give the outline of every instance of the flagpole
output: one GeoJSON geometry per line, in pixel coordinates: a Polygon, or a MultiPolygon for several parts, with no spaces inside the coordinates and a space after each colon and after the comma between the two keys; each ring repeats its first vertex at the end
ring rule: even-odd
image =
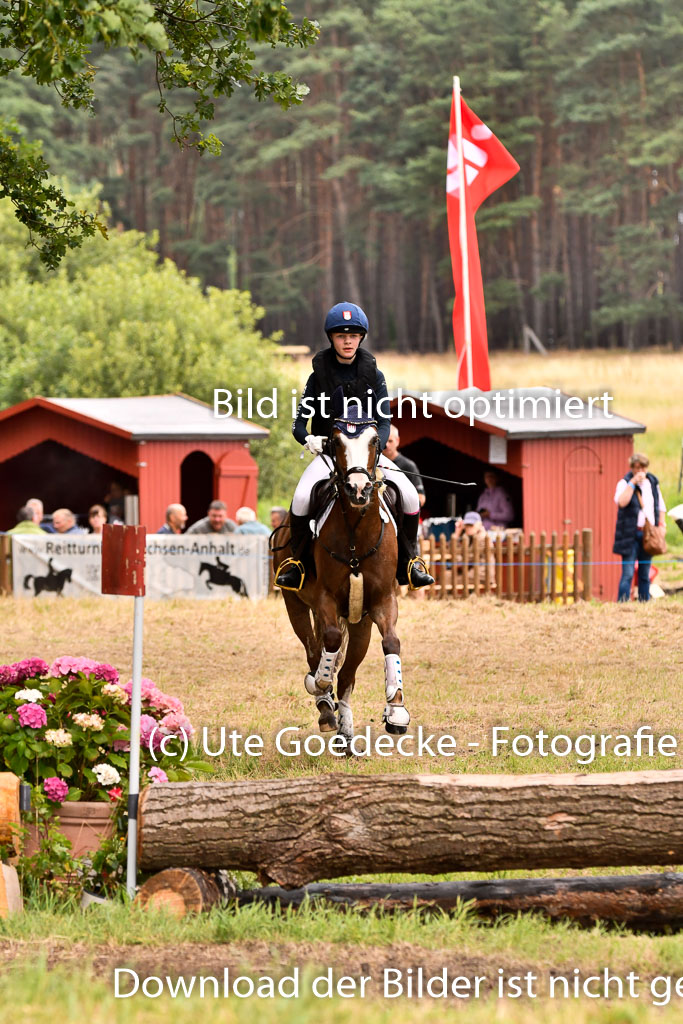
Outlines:
{"type": "Polygon", "coordinates": [[[461,276],[463,295],[465,345],[467,387],[473,387],[472,340],[469,277],[469,266],[466,209],[466,179],[463,150],[462,119],[460,82],[459,76],[454,76],[453,83],[456,125],[456,144],[458,159],[459,193],[459,232],[461,263],[461,276]]]}

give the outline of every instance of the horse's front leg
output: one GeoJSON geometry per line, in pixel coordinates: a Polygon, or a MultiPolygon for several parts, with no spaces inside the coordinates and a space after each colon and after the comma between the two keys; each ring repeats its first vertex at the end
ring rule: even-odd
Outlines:
{"type": "Polygon", "coordinates": [[[387,595],[369,611],[381,634],[384,656],[386,703],[383,716],[387,733],[404,734],[410,721],[410,715],[404,703],[404,687],[400,654],[400,641],[395,630],[398,614],[398,606],[394,591],[387,595]]]}
{"type": "Polygon", "coordinates": [[[350,703],[355,684],[356,672],[366,655],[370,640],[372,628],[372,620],[367,616],[359,622],[349,627],[349,638],[343,665],[339,672],[337,687],[338,703],[338,734],[346,739],[347,747],[354,735],[353,715],[350,703]]]}
{"type": "Polygon", "coordinates": [[[342,644],[343,635],[338,622],[338,612],[336,600],[330,592],[322,592],[317,611],[322,648],[314,677],[306,676],[306,689],[314,696],[319,715],[318,725],[322,732],[335,731],[337,727],[333,689],[335,676],[344,658],[344,650],[342,644]]]}

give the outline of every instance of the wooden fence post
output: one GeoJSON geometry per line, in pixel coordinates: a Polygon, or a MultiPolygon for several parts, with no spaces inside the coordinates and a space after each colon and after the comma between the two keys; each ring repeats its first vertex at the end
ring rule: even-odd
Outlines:
{"type": "Polygon", "coordinates": [[[492,591],[491,555],[492,551],[491,536],[487,533],[485,544],[484,556],[485,560],[484,573],[484,592],[486,595],[490,595],[492,591]]]}
{"type": "Polygon", "coordinates": [[[506,579],[507,577],[506,597],[514,599],[514,539],[509,533],[506,539],[506,554],[507,568],[506,579]]]}
{"type": "Polygon", "coordinates": [[[12,592],[12,540],[11,536],[5,535],[0,536],[0,595],[10,596],[12,592]]]}
{"type": "Polygon", "coordinates": [[[574,558],[573,589],[573,598],[575,604],[581,597],[581,582],[579,578],[579,569],[581,564],[580,549],[580,535],[578,530],[574,532],[573,540],[574,558]]]}
{"type": "Polygon", "coordinates": [[[568,535],[567,531],[563,531],[562,548],[562,600],[564,605],[567,605],[568,589],[568,535]]]}
{"type": "Polygon", "coordinates": [[[502,534],[498,533],[496,537],[495,546],[495,563],[497,597],[501,598],[504,596],[503,577],[503,541],[502,534]]]}
{"type": "Polygon", "coordinates": [[[556,575],[557,565],[557,532],[552,530],[551,541],[551,586],[550,591],[551,601],[555,603],[557,596],[557,579],[556,575]]]}
{"type": "Polygon", "coordinates": [[[540,554],[539,558],[540,566],[540,601],[544,602],[547,596],[547,571],[546,532],[542,531],[540,535],[540,554]]]}
{"type": "Polygon", "coordinates": [[[592,596],[592,554],[593,550],[592,545],[593,535],[591,529],[583,529],[582,559],[583,581],[584,582],[583,595],[584,600],[591,600],[592,596]]]}

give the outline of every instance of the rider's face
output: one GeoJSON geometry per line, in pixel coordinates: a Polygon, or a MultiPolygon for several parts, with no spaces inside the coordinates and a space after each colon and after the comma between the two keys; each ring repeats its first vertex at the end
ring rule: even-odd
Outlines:
{"type": "Polygon", "coordinates": [[[356,352],[364,336],[360,333],[332,332],[331,337],[332,344],[338,360],[342,362],[350,362],[355,358],[356,352]]]}

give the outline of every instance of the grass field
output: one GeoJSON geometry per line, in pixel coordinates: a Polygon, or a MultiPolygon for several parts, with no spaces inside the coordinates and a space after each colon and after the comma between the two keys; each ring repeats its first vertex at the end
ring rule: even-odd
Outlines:
{"type": "MultiPolygon", "coordinates": [[[[261,908],[246,908],[236,914],[219,911],[184,923],[115,905],[82,913],[67,907],[44,904],[0,925],[0,1008],[12,1007],[10,1020],[42,1024],[58,1016],[68,1024],[195,1021],[198,1012],[207,1024],[253,1020],[369,1024],[440,1021],[457,1010],[473,1023],[635,1024],[681,1020],[682,983],[668,1002],[649,987],[659,975],[677,980],[683,972],[683,939],[678,935],[639,935],[599,926],[587,930],[527,916],[484,925],[464,912],[455,918],[342,914],[322,909],[273,917],[261,908]],[[218,974],[224,969],[278,978],[296,965],[302,970],[301,996],[295,999],[113,999],[113,969],[133,966],[141,975],[218,974]],[[382,999],[377,980],[386,966],[483,975],[494,981],[479,1000],[382,999]],[[634,970],[640,979],[636,999],[547,999],[550,974],[589,976],[607,967],[622,977],[634,970]],[[338,973],[373,975],[367,999],[317,999],[309,992],[312,975],[333,964],[338,973]],[[497,1000],[493,985],[499,972],[538,975],[538,998],[497,1000]]],[[[315,732],[315,711],[303,688],[304,655],[288,624],[281,599],[250,604],[226,601],[147,603],[144,672],[167,691],[182,696],[192,721],[213,731],[222,725],[265,737],[263,758],[215,757],[215,778],[342,773],[596,771],[680,767],[680,757],[607,757],[582,765],[575,756],[492,756],[491,728],[506,724],[513,733],[631,734],[639,725],[683,737],[681,645],[683,602],[669,598],[646,605],[518,606],[488,598],[454,603],[402,601],[399,625],[411,726],[454,735],[460,747],[478,741],[477,753],[456,753],[455,758],[385,759],[288,758],[274,749],[273,736],[284,726],[315,732]]],[[[613,393],[615,411],[646,424],[649,431],[635,443],[650,455],[653,471],[660,476],[668,506],[675,503],[683,427],[683,357],[669,354],[557,353],[548,357],[502,354],[492,356],[493,388],[547,383],[578,395],[613,393]]],[[[0,600],[0,661],[81,653],[114,663],[126,679],[130,673],[132,606],[128,599],[37,601],[0,600]]],[[[390,386],[426,390],[447,387],[455,372],[455,358],[384,355],[380,359],[390,386]]],[[[381,731],[383,668],[378,633],[360,673],[353,707],[357,727],[381,731]]],[[[683,553],[675,526],[669,532],[673,557],[683,553]]],[[[310,367],[301,362],[302,380],[310,367]]]]}

